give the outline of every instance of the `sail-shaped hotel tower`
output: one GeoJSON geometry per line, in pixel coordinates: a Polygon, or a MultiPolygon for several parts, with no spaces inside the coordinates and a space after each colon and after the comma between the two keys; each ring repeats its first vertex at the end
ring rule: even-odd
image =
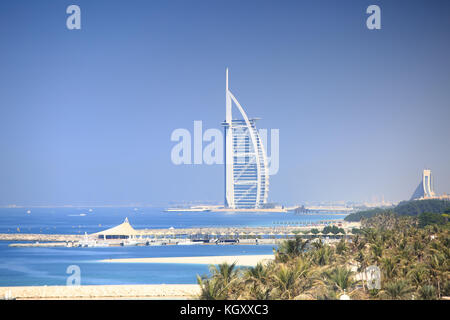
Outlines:
{"type": "Polygon", "coordinates": [[[436,195],[433,189],[431,170],[425,169],[427,170],[423,170],[422,179],[418,186],[414,192],[410,200],[432,198],[436,196],[436,195]]]}
{"type": "Polygon", "coordinates": [[[256,128],[255,123],[257,119],[249,119],[247,115],[238,101],[229,89],[228,74],[228,68],[226,71],[226,120],[222,123],[225,133],[224,137],[225,143],[225,207],[232,209],[257,209],[262,207],[267,202],[269,187],[268,162],[264,147],[263,146],[260,135],[256,128]],[[232,114],[232,108],[233,102],[240,113],[241,119],[233,119],[232,114]]]}

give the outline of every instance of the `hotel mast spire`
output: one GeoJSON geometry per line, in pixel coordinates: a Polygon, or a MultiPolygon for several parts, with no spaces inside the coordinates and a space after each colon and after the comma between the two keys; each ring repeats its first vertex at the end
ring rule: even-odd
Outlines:
{"type": "Polygon", "coordinates": [[[229,90],[229,84],[228,68],[226,68],[226,122],[231,124],[232,116],[232,103],[229,90]]]}

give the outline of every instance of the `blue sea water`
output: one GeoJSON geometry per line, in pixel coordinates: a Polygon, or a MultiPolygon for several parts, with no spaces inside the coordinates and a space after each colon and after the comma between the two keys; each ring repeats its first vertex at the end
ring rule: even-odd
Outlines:
{"type": "Polygon", "coordinates": [[[113,263],[100,262],[101,259],[120,258],[161,257],[196,256],[266,254],[271,254],[274,246],[264,245],[245,246],[231,245],[222,246],[210,245],[182,246],[117,247],[97,248],[22,248],[8,247],[8,242],[0,241],[0,286],[43,285],[65,285],[68,276],[66,272],[69,265],[76,265],[80,267],[81,273],[81,284],[85,285],[118,284],[183,284],[196,283],[196,275],[208,274],[208,265],[180,264],[113,263]]]}
{"type": "MultiPolygon", "coordinates": [[[[208,274],[208,265],[174,264],[118,263],[103,263],[98,260],[116,258],[167,257],[266,254],[272,254],[274,245],[219,245],[126,247],[86,248],[57,248],[9,247],[7,241],[0,241],[0,286],[47,285],[65,285],[68,276],[66,272],[69,265],[78,265],[81,271],[81,284],[88,285],[119,284],[183,284],[196,283],[196,275],[208,274]]],[[[35,233],[52,234],[56,233],[69,234],[80,234],[96,232],[119,224],[127,217],[134,228],[187,228],[192,227],[275,226],[281,223],[294,225],[306,222],[311,222],[328,219],[341,219],[341,216],[326,215],[306,216],[276,213],[229,213],[195,212],[184,213],[174,212],[164,212],[159,208],[92,208],[92,212],[87,208],[1,208],[0,213],[0,233],[35,233]]]]}
{"type": "Polygon", "coordinates": [[[329,214],[313,215],[297,215],[290,213],[272,213],[268,212],[256,213],[216,212],[165,212],[160,208],[127,208],[121,207],[118,208],[0,208],[0,233],[15,233],[19,227],[21,233],[35,233],[52,234],[56,233],[69,234],[80,234],[97,232],[120,224],[127,216],[133,228],[167,228],[171,227],[178,228],[203,227],[276,226],[280,223],[295,225],[307,222],[316,222],[323,220],[341,219],[343,217],[329,214]],[[29,209],[30,214],[26,214],[29,209]]]}

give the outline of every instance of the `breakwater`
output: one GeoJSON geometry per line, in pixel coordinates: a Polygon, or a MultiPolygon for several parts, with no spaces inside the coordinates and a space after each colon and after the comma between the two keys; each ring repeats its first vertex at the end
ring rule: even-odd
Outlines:
{"type": "Polygon", "coordinates": [[[308,232],[313,228],[321,230],[328,224],[308,226],[295,226],[277,225],[270,227],[237,227],[233,228],[225,227],[197,228],[190,228],[146,229],[133,230],[133,235],[127,239],[103,239],[95,234],[87,235],[59,234],[24,234],[20,233],[8,234],[0,234],[0,241],[16,241],[20,243],[11,243],[10,246],[21,247],[65,247],[82,246],[155,245],[167,245],[186,244],[186,241],[200,241],[205,244],[277,244],[286,239],[291,239],[298,235],[304,238],[309,239],[320,237],[335,239],[351,235],[351,229],[360,225],[357,223],[339,222],[339,226],[345,230],[346,234],[335,235],[333,234],[312,234],[308,232]]]}
{"type": "Polygon", "coordinates": [[[81,240],[83,236],[82,235],[64,234],[37,234],[15,233],[2,233],[0,236],[0,241],[39,241],[54,242],[77,241],[81,240]]]}

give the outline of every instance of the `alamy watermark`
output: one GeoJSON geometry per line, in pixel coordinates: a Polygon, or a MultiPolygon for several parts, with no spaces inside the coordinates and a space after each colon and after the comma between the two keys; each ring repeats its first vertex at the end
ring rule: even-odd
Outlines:
{"type": "MultiPolygon", "coordinates": [[[[67,17],[66,22],[67,29],[72,30],[81,30],[81,8],[77,5],[72,4],[67,7],[66,13],[71,15],[67,17]]],[[[366,20],[366,25],[369,30],[377,30],[381,29],[381,8],[377,5],[369,5],[366,10],[366,14],[371,14],[366,20]]]]}
{"type": "Polygon", "coordinates": [[[66,13],[71,15],[67,17],[66,21],[66,25],[67,29],[72,30],[80,30],[81,28],[81,10],[79,6],[77,5],[69,5],[66,10],[66,13]]]}
{"type": "Polygon", "coordinates": [[[371,15],[367,18],[366,23],[366,25],[369,30],[380,30],[381,28],[381,8],[377,5],[371,5],[366,9],[366,13],[371,15]]]}
{"type": "Polygon", "coordinates": [[[366,281],[367,288],[370,290],[375,289],[381,289],[381,272],[379,267],[375,265],[372,265],[367,267],[364,271],[364,277],[366,281]]]}
{"type": "MultiPolygon", "coordinates": [[[[203,132],[203,124],[201,120],[194,121],[193,134],[187,129],[181,128],[173,130],[170,139],[174,142],[178,142],[172,147],[171,154],[171,160],[173,164],[178,165],[184,164],[189,165],[193,164],[198,165],[204,164],[209,165],[220,164],[224,164],[224,140],[223,131],[216,128],[209,128],[203,132]]],[[[258,143],[259,139],[263,147],[267,159],[268,175],[275,175],[279,169],[279,129],[270,129],[270,155],[268,152],[268,129],[259,129],[257,135],[245,128],[243,129],[234,129],[234,143],[235,150],[239,150],[235,155],[238,162],[243,162],[254,161],[255,157],[251,156],[259,151],[253,146],[253,142],[258,143]]]]}
{"type": "Polygon", "coordinates": [[[66,273],[70,275],[69,277],[68,275],[66,282],[66,286],[79,286],[81,283],[81,270],[79,266],[77,265],[71,265],[67,267],[66,272],[66,273]]]}

